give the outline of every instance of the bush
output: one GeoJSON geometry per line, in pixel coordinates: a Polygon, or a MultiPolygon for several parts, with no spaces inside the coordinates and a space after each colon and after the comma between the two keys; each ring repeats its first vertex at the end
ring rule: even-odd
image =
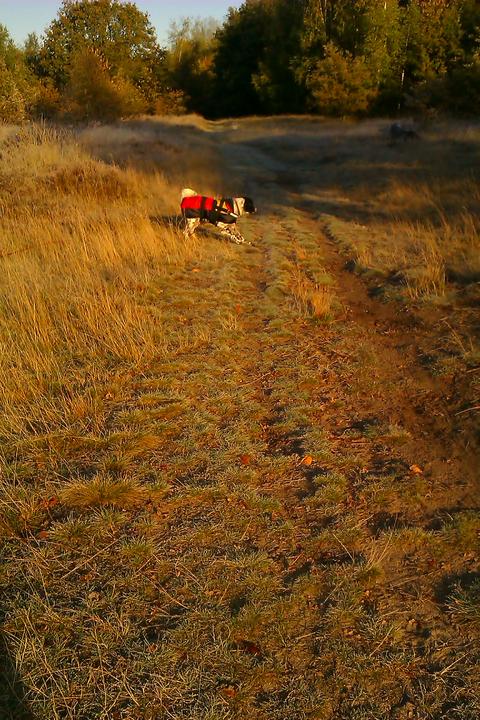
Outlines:
{"type": "Polygon", "coordinates": [[[480,111],[480,60],[467,65],[459,65],[443,76],[432,76],[413,88],[411,93],[406,96],[406,106],[418,114],[424,116],[429,116],[439,111],[455,115],[477,115],[480,111]]]}
{"type": "Polygon", "coordinates": [[[42,118],[51,119],[56,117],[60,111],[61,98],[60,94],[51,81],[48,80],[38,83],[33,101],[30,106],[30,113],[33,118],[42,118]]]}
{"type": "Polygon", "coordinates": [[[107,63],[93,50],[83,49],[74,54],[71,63],[69,81],[63,97],[63,108],[66,113],[76,119],[112,121],[121,117],[129,116],[141,113],[146,110],[146,102],[138,89],[129,81],[121,77],[111,77],[107,63]]]}
{"type": "Polygon", "coordinates": [[[370,108],[377,94],[377,89],[373,84],[371,73],[364,59],[360,57],[355,58],[349,54],[344,54],[331,43],[326,46],[325,57],[317,63],[307,82],[313,100],[313,109],[322,114],[336,116],[345,116],[366,114],[370,108]]]}
{"type": "Polygon", "coordinates": [[[156,115],[180,115],[186,113],[185,98],[184,93],[180,90],[167,90],[156,99],[154,111],[156,115]]]}
{"type": "Polygon", "coordinates": [[[18,122],[24,120],[26,113],[26,103],[24,95],[20,89],[13,72],[7,68],[2,58],[0,58],[0,119],[7,122],[18,122]]]}
{"type": "Polygon", "coordinates": [[[448,80],[447,95],[449,111],[465,114],[478,115],[480,112],[480,59],[466,66],[460,66],[453,70],[448,80]]]}

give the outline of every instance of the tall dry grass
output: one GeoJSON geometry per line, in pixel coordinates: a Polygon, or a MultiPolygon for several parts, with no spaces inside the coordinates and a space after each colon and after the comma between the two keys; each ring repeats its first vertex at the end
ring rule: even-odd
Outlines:
{"type": "MultiPolygon", "coordinates": [[[[446,278],[466,284],[480,280],[480,224],[477,216],[480,205],[480,189],[477,181],[469,174],[453,180],[449,179],[449,167],[438,167],[438,177],[429,184],[419,180],[409,183],[394,180],[378,200],[384,203],[384,209],[393,215],[393,221],[385,225],[383,249],[380,242],[379,252],[384,252],[386,264],[394,258],[400,269],[406,271],[410,291],[413,296],[434,294],[443,295],[446,290],[446,278]],[[412,219],[406,220],[406,214],[412,219]]],[[[461,167],[451,166],[450,174],[461,174],[461,167]]]]}
{"type": "Polygon", "coordinates": [[[128,167],[132,165],[146,173],[156,175],[159,167],[168,184],[176,189],[174,195],[165,188],[167,201],[172,209],[178,210],[178,188],[193,187],[200,193],[214,196],[227,192],[238,195],[238,187],[231,183],[232,177],[224,173],[221,152],[221,143],[218,136],[219,125],[195,116],[176,117],[148,118],[113,125],[87,127],[78,131],[78,139],[81,146],[96,157],[109,162],[114,161],[119,167],[128,167]]]}
{"type": "Polygon", "coordinates": [[[113,367],[137,365],[160,351],[168,339],[163,336],[161,313],[147,290],[170,262],[182,262],[190,252],[174,231],[150,221],[152,209],[159,211],[159,199],[168,210],[176,193],[158,173],[146,176],[132,170],[122,170],[92,159],[69,134],[44,127],[32,126],[14,133],[1,146],[0,171],[2,194],[0,221],[0,436],[4,439],[20,436],[28,430],[91,422],[89,410],[79,398],[100,391],[113,367]]]}
{"type": "Polygon", "coordinates": [[[332,287],[328,285],[316,282],[304,272],[300,266],[293,263],[288,269],[287,284],[289,290],[293,298],[294,303],[300,314],[320,319],[326,319],[331,315],[334,297],[334,292],[332,287]]]}
{"type": "Polygon", "coordinates": [[[381,209],[380,217],[373,217],[368,229],[371,240],[365,243],[371,252],[370,265],[378,267],[387,272],[397,271],[403,274],[409,295],[413,298],[443,296],[452,289],[448,281],[456,282],[460,287],[480,281],[480,192],[474,159],[480,147],[480,129],[474,126],[465,127],[452,123],[442,125],[422,134],[418,142],[410,147],[393,150],[402,156],[396,158],[396,167],[387,177],[385,185],[371,204],[375,214],[381,209]]]}
{"type": "MultiPolygon", "coordinates": [[[[323,219],[327,230],[353,258],[360,270],[386,277],[402,284],[411,299],[442,297],[449,289],[448,280],[463,286],[480,281],[480,224],[476,213],[469,209],[454,215],[450,214],[437,195],[433,195],[430,187],[394,184],[392,189],[393,195],[385,194],[381,217],[373,218],[366,224],[332,215],[324,215],[323,219]],[[413,219],[405,219],[405,214],[411,215],[413,219]]],[[[463,191],[469,199],[480,204],[480,192],[476,183],[472,181],[464,183],[463,191]]],[[[457,195],[456,202],[460,204],[461,200],[457,195]]],[[[451,195],[448,203],[454,202],[451,195]]]]}

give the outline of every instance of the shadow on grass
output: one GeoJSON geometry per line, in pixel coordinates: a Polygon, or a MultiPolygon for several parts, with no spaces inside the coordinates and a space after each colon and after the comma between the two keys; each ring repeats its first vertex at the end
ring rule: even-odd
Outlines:
{"type": "MultiPolygon", "coordinates": [[[[153,215],[149,217],[151,223],[167,228],[182,232],[185,230],[186,226],[185,219],[180,215],[153,215]]],[[[221,234],[216,226],[202,221],[202,224],[197,227],[195,231],[195,237],[209,237],[225,242],[226,239],[221,234]]]]}
{"type": "MultiPolygon", "coordinates": [[[[36,720],[26,700],[26,691],[18,672],[13,658],[10,652],[6,638],[0,632],[0,716],[1,720],[36,720]]],[[[0,622],[4,619],[0,617],[0,622]]]]}
{"type": "Polygon", "coordinates": [[[272,138],[259,136],[245,144],[283,163],[284,169],[277,171],[275,180],[279,191],[288,194],[292,193],[291,202],[319,213],[333,214],[347,221],[364,222],[375,218],[381,221],[391,216],[388,204],[376,203],[377,196],[384,194],[387,199],[391,188],[400,185],[414,190],[417,185],[420,193],[424,184],[432,185],[441,177],[452,187],[452,193],[442,198],[443,212],[426,200],[424,207],[410,207],[408,202],[404,208],[395,207],[394,213],[396,220],[411,222],[423,219],[434,225],[443,225],[445,212],[451,218],[461,216],[465,211],[476,212],[480,209],[476,198],[467,198],[463,204],[458,202],[458,185],[469,178],[474,180],[474,159],[480,159],[479,142],[466,139],[445,139],[424,135],[414,142],[391,146],[381,133],[367,137],[344,134],[339,130],[338,134],[323,137],[320,131],[317,137],[308,134],[278,135],[272,138]],[[339,197],[343,193],[349,197],[339,197]]]}
{"type": "Polygon", "coordinates": [[[459,573],[449,574],[442,578],[436,587],[435,598],[440,605],[446,605],[449,599],[453,594],[455,589],[469,590],[474,584],[480,582],[480,573],[475,571],[466,571],[459,573]]]}

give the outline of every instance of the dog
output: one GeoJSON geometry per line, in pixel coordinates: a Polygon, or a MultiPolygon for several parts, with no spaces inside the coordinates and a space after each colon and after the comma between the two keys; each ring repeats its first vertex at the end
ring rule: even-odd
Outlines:
{"type": "Polygon", "coordinates": [[[418,139],[418,134],[413,128],[404,126],[399,122],[395,122],[390,126],[389,131],[389,135],[391,144],[394,144],[397,140],[401,140],[405,141],[411,139],[418,139]]]}
{"type": "Polygon", "coordinates": [[[186,238],[191,237],[201,223],[209,223],[219,228],[222,235],[237,244],[249,244],[241,234],[236,226],[237,219],[241,216],[256,213],[256,208],[252,199],[246,196],[215,199],[211,197],[199,195],[190,188],[183,188],[181,195],[181,213],[186,222],[185,233],[186,238]]]}

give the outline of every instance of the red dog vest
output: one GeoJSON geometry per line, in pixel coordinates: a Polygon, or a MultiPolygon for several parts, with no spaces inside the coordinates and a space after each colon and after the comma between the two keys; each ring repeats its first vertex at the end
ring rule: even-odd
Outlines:
{"type": "Polygon", "coordinates": [[[198,218],[207,220],[210,222],[215,223],[219,221],[229,223],[235,223],[237,216],[234,211],[234,203],[232,198],[221,198],[219,202],[214,198],[205,196],[195,195],[183,198],[181,202],[181,212],[188,218],[198,218]]]}
{"type": "Polygon", "coordinates": [[[215,209],[217,204],[215,199],[210,197],[197,195],[184,198],[181,203],[181,207],[182,211],[189,209],[189,210],[200,211],[204,210],[207,211],[211,211],[215,209]]]}

